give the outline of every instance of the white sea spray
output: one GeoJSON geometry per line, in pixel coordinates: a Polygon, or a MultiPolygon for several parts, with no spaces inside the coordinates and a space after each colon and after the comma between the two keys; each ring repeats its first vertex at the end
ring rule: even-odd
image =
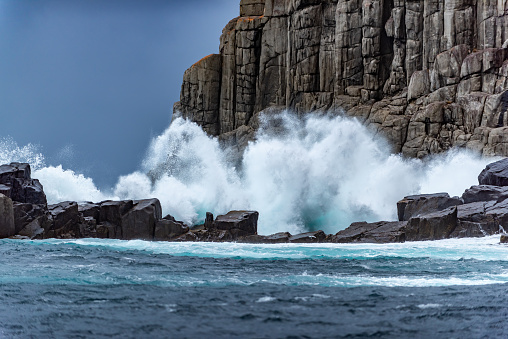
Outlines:
{"type": "Polygon", "coordinates": [[[155,197],[160,200],[164,213],[190,224],[202,222],[206,211],[210,211],[216,215],[237,209],[250,209],[260,211],[259,234],[269,234],[282,231],[296,232],[321,229],[328,233],[335,233],[355,221],[396,220],[396,202],[406,195],[422,193],[448,192],[452,195],[460,195],[467,188],[477,183],[477,174],[493,159],[481,157],[471,151],[454,149],[426,160],[407,159],[390,153],[386,141],[354,119],[335,114],[309,114],[302,118],[289,112],[263,117],[256,141],[250,143],[243,156],[243,161],[239,169],[227,160],[228,153],[221,148],[217,139],[210,137],[194,123],[178,117],[160,136],[153,139],[141,166],[141,170],[119,178],[114,188],[100,191],[91,179],[61,166],[47,166],[41,152],[33,145],[20,147],[11,140],[0,143],[0,159],[4,164],[13,161],[26,161],[34,166],[33,177],[41,179],[50,203],[66,200],[97,201],[108,199],[139,199],[155,197]]]}

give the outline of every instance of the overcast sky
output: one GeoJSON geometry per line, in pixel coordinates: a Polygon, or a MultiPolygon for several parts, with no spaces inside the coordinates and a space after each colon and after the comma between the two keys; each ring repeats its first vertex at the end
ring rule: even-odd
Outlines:
{"type": "Polygon", "coordinates": [[[60,164],[90,176],[102,187],[113,185],[119,175],[131,173],[138,168],[151,138],[161,133],[169,125],[173,102],[178,101],[183,72],[195,62],[211,53],[217,53],[222,28],[239,13],[239,0],[0,0],[0,137],[12,137],[20,146],[29,143],[39,144],[49,164],[60,164]]]}

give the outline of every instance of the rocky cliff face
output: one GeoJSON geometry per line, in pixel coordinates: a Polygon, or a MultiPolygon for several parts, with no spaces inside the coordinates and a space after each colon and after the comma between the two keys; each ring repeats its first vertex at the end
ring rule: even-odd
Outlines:
{"type": "Polygon", "coordinates": [[[358,118],[373,130],[383,135],[391,142],[394,151],[413,157],[420,157],[456,146],[478,150],[486,154],[508,155],[508,0],[240,0],[240,16],[229,22],[220,39],[220,54],[208,56],[195,64],[185,72],[180,100],[174,110],[201,125],[207,133],[237,144],[244,144],[253,137],[257,113],[271,107],[292,109],[299,113],[320,110],[344,110],[347,114],[358,118]]]}

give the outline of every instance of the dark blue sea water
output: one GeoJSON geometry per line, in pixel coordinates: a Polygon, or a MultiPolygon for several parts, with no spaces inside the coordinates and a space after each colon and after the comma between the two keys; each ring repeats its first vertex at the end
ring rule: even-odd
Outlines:
{"type": "Polygon", "coordinates": [[[508,336],[508,246],[498,244],[498,237],[384,245],[268,245],[189,243],[159,243],[139,241],[96,240],[0,241],[0,338],[236,338],[502,338],[508,336]]]}

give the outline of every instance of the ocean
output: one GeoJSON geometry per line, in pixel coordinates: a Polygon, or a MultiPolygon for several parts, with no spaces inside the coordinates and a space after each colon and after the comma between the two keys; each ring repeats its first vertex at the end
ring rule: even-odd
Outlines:
{"type": "Polygon", "coordinates": [[[508,296],[506,292],[508,280],[508,246],[499,243],[499,236],[474,239],[456,239],[398,244],[291,244],[263,245],[228,243],[179,243],[90,239],[25,241],[21,240],[0,240],[0,338],[236,338],[499,338],[508,336],[508,296]]]}
{"type": "MultiPolygon", "coordinates": [[[[89,239],[67,240],[0,240],[0,338],[418,338],[496,338],[508,336],[507,314],[508,247],[499,243],[499,236],[477,239],[457,239],[429,242],[377,245],[357,244],[292,244],[262,245],[227,243],[175,243],[89,239]]],[[[236,209],[259,210],[258,233],[264,235],[285,231],[296,233],[320,229],[328,233],[336,233],[356,221],[397,220],[396,203],[406,195],[443,192],[460,196],[464,190],[477,183],[477,176],[487,164],[498,159],[484,158],[468,150],[454,150],[422,160],[410,159],[391,153],[386,141],[356,120],[340,114],[311,114],[304,117],[286,112],[263,118],[257,137],[244,151],[241,163],[232,161],[231,153],[192,122],[177,117],[163,134],[153,139],[138,171],[119,177],[114,187],[97,187],[92,179],[78,170],[47,162],[38,145],[18,145],[13,139],[0,139],[0,163],[27,162],[31,164],[33,178],[40,179],[50,204],[66,201],[92,201],[159,198],[164,214],[170,214],[190,225],[202,223],[206,213],[223,214],[236,209]]]]}

